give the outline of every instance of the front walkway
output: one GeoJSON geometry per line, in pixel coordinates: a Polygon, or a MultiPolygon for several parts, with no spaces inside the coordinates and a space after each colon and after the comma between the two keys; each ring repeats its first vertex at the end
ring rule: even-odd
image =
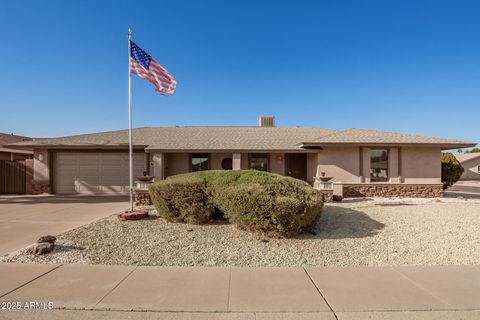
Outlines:
{"type": "Polygon", "coordinates": [[[55,235],[83,225],[128,208],[128,199],[124,196],[90,196],[74,195],[70,196],[62,195],[28,195],[14,196],[0,195],[0,255],[9,253],[27,246],[33,243],[41,236],[50,234],[55,235]]]}
{"type": "Polygon", "coordinates": [[[34,318],[40,319],[276,319],[480,319],[480,266],[404,267],[320,267],[291,268],[155,267],[66,265],[0,264],[0,301],[38,302],[53,303],[54,310],[0,310],[0,319],[34,318]]]}

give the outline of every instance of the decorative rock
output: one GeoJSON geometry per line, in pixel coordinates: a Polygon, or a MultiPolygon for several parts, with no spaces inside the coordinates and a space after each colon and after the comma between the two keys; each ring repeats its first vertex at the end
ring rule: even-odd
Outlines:
{"type": "Polygon", "coordinates": [[[51,191],[50,185],[48,183],[40,181],[33,180],[32,183],[31,195],[32,194],[36,195],[39,194],[50,193],[51,191]]]}
{"type": "Polygon", "coordinates": [[[344,199],[343,198],[341,195],[333,195],[332,198],[333,201],[340,202],[344,199]]]}
{"type": "Polygon", "coordinates": [[[331,202],[332,200],[333,194],[333,190],[321,190],[322,194],[323,192],[324,197],[324,201],[327,202],[331,202]]]}
{"type": "Polygon", "coordinates": [[[47,253],[53,250],[54,246],[55,245],[49,242],[43,242],[41,243],[36,243],[28,247],[26,251],[31,254],[38,255],[42,255],[47,253]]]}
{"type": "Polygon", "coordinates": [[[152,203],[148,190],[142,190],[136,189],[135,192],[135,204],[138,206],[147,206],[152,204],[152,203]]]}
{"type": "Polygon", "coordinates": [[[126,211],[123,213],[121,213],[117,214],[117,218],[121,221],[132,220],[137,220],[145,218],[147,218],[149,214],[149,212],[145,210],[135,210],[131,212],[126,211]]]}
{"type": "Polygon", "coordinates": [[[51,235],[47,235],[45,236],[41,236],[37,241],[37,243],[43,243],[47,242],[48,243],[55,244],[56,238],[56,237],[51,235]]]}

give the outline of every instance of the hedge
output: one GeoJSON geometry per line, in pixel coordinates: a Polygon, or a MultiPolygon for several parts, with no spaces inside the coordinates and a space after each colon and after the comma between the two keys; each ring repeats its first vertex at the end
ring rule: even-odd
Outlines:
{"type": "Polygon", "coordinates": [[[459,180],[463,173],[464,169],[460,163],[452,153],[442,153],[441,168],[441,178],[443,185],[443,189],[446,189],[451,186],[459,180]]]}
{"type": "Polygon", "coordinates": [[[150,187],[150,195],[153,203],[159,215],[167,220],[171,222],[185,222],[195,224],[199,224],[207,222],[213,217],[214,209],[213,204],[206,192],[206,182],[199,178],[191,177],[193,178],[185,181],[171,181],[167,180],[156,183],[150,187]]]}
{"type": "Polygon", "coordinates": [[[170,177],[165,180],[154,183],[150,187],[150,193],[154,204],[159,214],[170,221],[194,223],[206,223],[214,218],[214,211],[220,211],[229,222],[242,229],[263,233],[270,236],[283,237],[289,237],[308,231],[314,227],[319,218],[323,204],[323,194],[310,186],[307,182],[270,173],[253,170],[237,170],[233,171],[213,170],[178,175],[170,177]]]}

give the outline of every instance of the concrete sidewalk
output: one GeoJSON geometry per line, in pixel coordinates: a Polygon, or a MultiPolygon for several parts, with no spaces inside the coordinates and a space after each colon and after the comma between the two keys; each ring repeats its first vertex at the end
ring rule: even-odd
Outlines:
{"type": "Polygon", "coordinates": [[[286,268],[156,267],[57,265],[0,264],[0,302],[21,301],[52,302],[54,310],[0,310],[0,319],[34,318],[39,319],[275,319],[480,319],[480,266],[408,267],[324,267],[286,268]]]}

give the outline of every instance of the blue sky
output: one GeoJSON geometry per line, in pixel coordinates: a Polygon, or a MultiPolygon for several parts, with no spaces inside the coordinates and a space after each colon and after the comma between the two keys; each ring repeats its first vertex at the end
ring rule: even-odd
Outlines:
{"type": "Polygon", "coordinates": [[[279,126],[324,127],[338,129],[353,127],[377,129],[480,141],[479,111],[480,95],[480,1],[470,1],[208,1],[19,1],[2,2],[0,35],[2,39],[0,85],[0,131],[33,136],[58,136],[127,128],[127,83],[128,69],[126,32],[129,26],[133,29],[135,42],[163,64],[178,80],[177,93],[170,97],[159,96],[147,81],[133,77],[134,126],[213,125],[257,125],[257,116],[275,114],[279,126]]]}

